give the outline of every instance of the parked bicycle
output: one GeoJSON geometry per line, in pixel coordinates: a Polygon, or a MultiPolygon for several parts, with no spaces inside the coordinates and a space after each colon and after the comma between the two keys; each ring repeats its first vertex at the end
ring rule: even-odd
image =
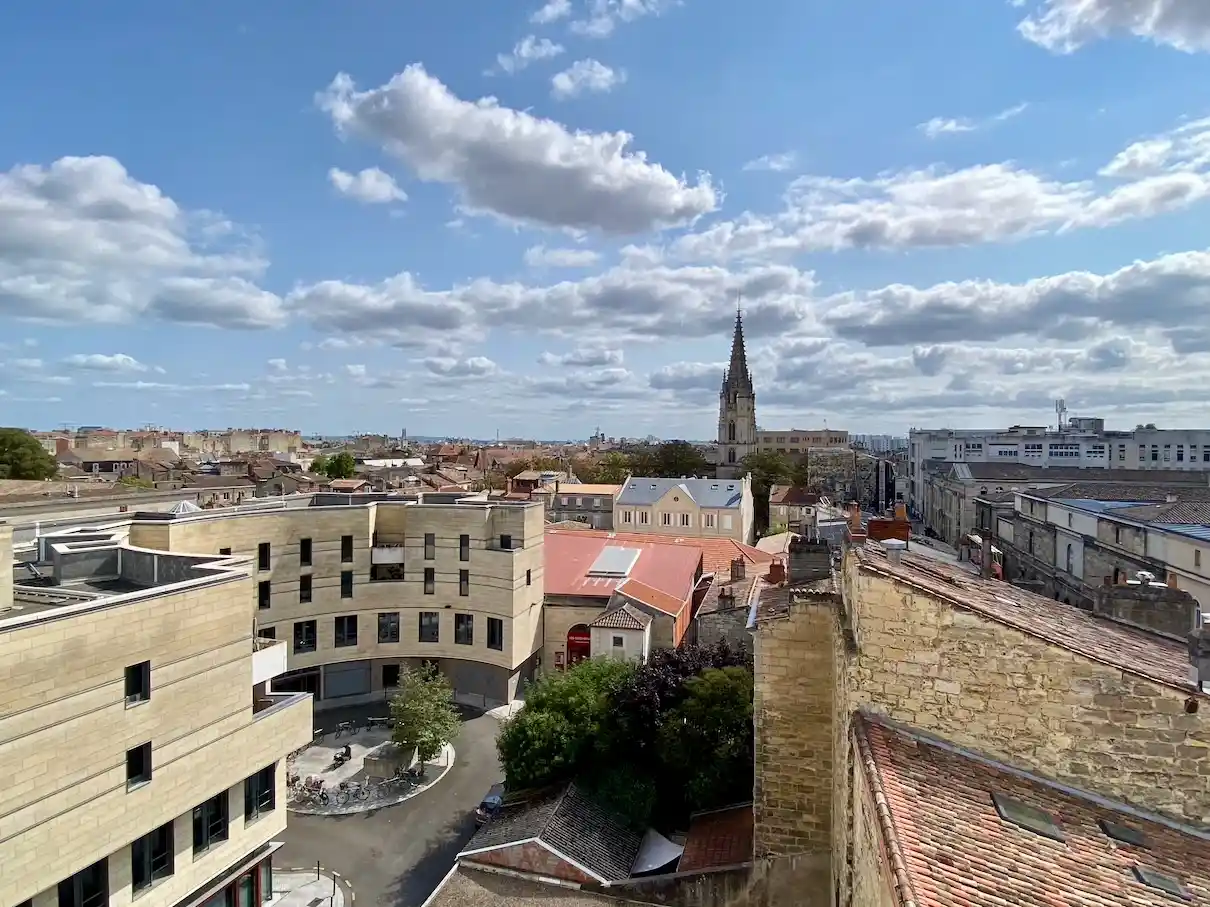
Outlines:
{"type": "Polygon", "coordinates": [[[328,805],[332,797],[324,787],[322,779],[316,776],[311,776],[304,780],[295,776],[289,790],[290,798],[302,805],[328,805]]]}
{"type": "Polygon", "coordinates": [[[370,784],[363,782],[340,781],[336,793],[336,801],[338,805],[345,805],[352,800],[364,801],[369,799],[371,795],[370,784]]]}

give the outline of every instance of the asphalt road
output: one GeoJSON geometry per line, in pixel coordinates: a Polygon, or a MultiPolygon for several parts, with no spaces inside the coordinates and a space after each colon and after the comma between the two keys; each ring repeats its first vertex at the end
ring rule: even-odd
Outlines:
{"type": "MultiPolygon", "coordinates": [[[[344,876],[356,894],[357,907],[419,907],[453,866],[455,857],[474,832],[473,811],[493,784],[503,779],[494,747],[499,720],[467,710],[462,729],[454,744],[456,754],[455,765],[438,784],[401,804],[376,811],[340,817],[291,815],[281,851],[275,858],[275,864],[282,867],[321,865],[344,876]]],[[[338,721],[383,714],[383,704],[317,714],[316,728],[332,729],[338,721]]]]}

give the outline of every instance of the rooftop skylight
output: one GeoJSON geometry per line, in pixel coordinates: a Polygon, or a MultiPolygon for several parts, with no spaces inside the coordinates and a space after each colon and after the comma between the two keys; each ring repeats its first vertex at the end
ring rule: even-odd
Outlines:
{"type": "Polygon", "coordinates": [[[1143,849],[1148,847],[1147,839],[1143,832],[1135,828],[1115,823],[1105,819],[1100,819],[1099,824],[1104,833],[1111,838],[1143,849]]]}
{"type": "Polygon", "coordinates": [[[1056,820],[1045,811],[997,793],[992,793],[992,799],[998,814],[1005,821],[1048,838],[1062,842],[1066,840],[1056,820]]]}
{"type": "Polygon", "coordinates": [[[1173,877],[1137,865],[1132,869],[1138,881],[1148,886],[1185,900],[1192,900],[1192,895],[1179,880],[1173,877]]]}

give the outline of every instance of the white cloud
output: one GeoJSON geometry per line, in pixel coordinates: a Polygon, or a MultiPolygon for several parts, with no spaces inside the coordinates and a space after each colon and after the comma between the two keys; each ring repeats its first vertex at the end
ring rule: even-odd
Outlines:
{"type": "Polygon", "coordinates": [[[0,175],[0,315],[58,323],[122,323],[138,317],[232,328],[261,328],[281,325],[284,317],[279,298],[253,284],[267,266],[255,240],[244,235],[236,226],[211,213],[185,211],[155,186],[137,181],[113,157],[98,157],[64,157],[47,166],[20,165],[0,175]]]}
{"type": "Polygon", "coordinates": [[[629,150],[630,134],[574,132],[559,123],[500,106],[493,97],[474,102],[462,100],[418,64],[410,66],[379,88],[359,92],[348,75],[339,75],[317,99],[339,130],[377,142],[409,165],[420,180],[456,186],[468,210],[490,212],[506,220],[559,228],[594,229],[617,234],[638,233],[670,225],[683,224],[715,209],[720,200],[706,175],[694,185],[629,150]]]}
{"type": "Polygon", "coordinates": [[[337,168],[331,168],[328,173],[329,181],[340,194],[366,204],[383,204],[406,201],[407,195],[397,184],[393,177],[376,167],[371,167],[352,174],[337,168]]]}
{"type": "Polygon", "coordinates": [[[516,43],[510,53],[497,55],[496,65],[499,71],[509,74],[514,74],[526,68],[533,63],[554,58],[564,53],[566,48],[544,37],[539,38],[532,34],[526,36],[516,43]]]}
{"type": "Polygon", "coordinates": [[[67,357],[64,361],[64,365],[81,370],[107,372],[147,372],[151,368],[128,355],[119,353],[110,355],[104,354],[78,354],[67,357]]]}
{"type": "Polygon", "coordinates": [[[594,59],[583,59],[575,62],[568,68],[554,75],[551,81],[553,97],[560,100],[573,98],[584,94],[601,93],[608,93],[626,81],[627,77],[625,71],[612,68],[594,59]]]}
{"type": "Polygon", "coordinates": [[[1210,50],[1210,6],[1201,0],[1040,0],[1035,11],[1019,23],[1018,30],[1028,40],[1056,53],[1070,53],[1091,42],[1116,35],[1131,35],[1191,53],[1210,50]]]}
{"type": "Polygon", "coordinates": [[[530,16],[530,22],[539,25],[549,24],[571,16],[571,5],[570,0],[549,0],[544,5],[530,16]]]}
{"type": "Polygon", "coordinates": [[[585,249],[551,249],[541,245],[528,248],[524,254],[524,261],[527,266],[533,268],[584,268],[593,266],[599,262],[600,256],[597,252],[585,249]]]}
{"type": "Polygon", "coordinates": [[[588,14],[584,17],[571,22],[570,29],[573,33],[583,37],[594,38],[605,38],[611,35],[619,24],[629,23],[648,16],[657,16],[679,4],[677,0],[588,0],[588,14]]]}
{"type": "Polygon", "coordinates": [[[721,384],[726,365],[722,363],[674,362],[659,368],[649,376],[649,383],[652,388],[664,390],[678,390],[685,391],[700,390],[717,393],[721,384]]]}
{"type": "Polygon", "coordinates": [[[797,152],[789,151],[772,154],[767,154],[747,162],[741,167],[745,171],[785,172],[794,169],[797,163],[797,152]]]}
{"type": "Polygon", "coordinates": [[[287,360],[280,358],[275,358],[267,361],[267,367],[273,372],[279,373],[288,371],[288,365],[287,360]]]}
{"type": "Polygon", "coordinates": [[[538,360],[540,364],[549,366],[587,368],[614,366],[622,366],[624,359],[623,351],[619,349],[597,348],[579,348],[564,354],[557,354],[549,352],[542,353],[538,360]]]}
{"type": "Polygon", "coordinates": [[[492,360],[482,356],[475,356],[464,359],[460,359],[449,357],[433,357],[422,360],[422,364],[433,374],[443,378],[454,379],[477,378],[492,375],[498,371],[498,366],[492,360]]]}
{"type": "Polygon", "coordinates": [[[1028,104],[1020,103],[984,119],[960,118],[946,118],[936,117],[916,127],[931,140],[947,134],[957,134],[975,131],[995,125],[1016,117],[1028,110],[1028,104]]]}
{"type": "Polygon", "coordinates": [[[188,385],[172,383],[151,382],[141,381],[96,381],[92,383],[92,387],[154,392],[177,393],[238,393],[250,391],[250,385],[246,383],[235,383],[200,385],[188,385]]]}

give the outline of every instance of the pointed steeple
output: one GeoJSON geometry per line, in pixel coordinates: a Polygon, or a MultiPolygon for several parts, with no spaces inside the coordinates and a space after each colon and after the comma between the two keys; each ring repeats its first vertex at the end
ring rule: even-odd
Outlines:
{"type": "Polygon", "coordinates": [[[737,301],[737,311],[729,366],[724,378],[724,389],[752,395],[752,383],[747,361],[742,319],[742,311],[737,301]]]}

